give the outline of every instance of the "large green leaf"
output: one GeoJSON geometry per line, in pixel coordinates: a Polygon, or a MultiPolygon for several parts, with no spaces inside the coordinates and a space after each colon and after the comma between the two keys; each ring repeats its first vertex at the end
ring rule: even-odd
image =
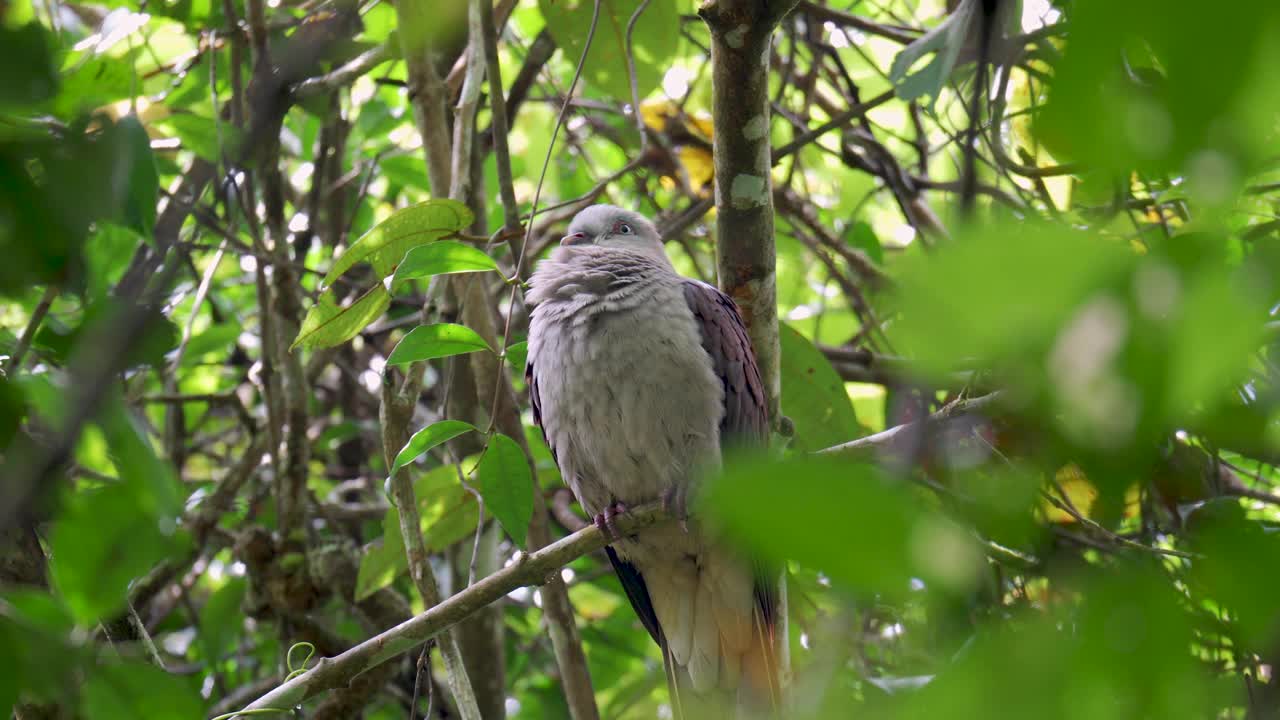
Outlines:
{"type": "MultiPolygon", "coordinates": [[[[16,684],[16,689],[31,698],[53,701],[60,699],[75,683],[75,673],[83,656],[72,643],[74,623],[65,606],[43,589],[22,588],[11,590],[0,597],[0,648],[11,650],[4,656],[13,660],[6,668],[7,680],[0,680],[0,686],[10,681],[16,684]]],[[[7,691],[0,687],[0,711],[5,711],[4,702],[7,691]]]]}
{"type": "MultiPolygon", "coordinates": [[[[428,552],[437,552],[474,532],[479,516],[479,507],[474,496],[458,482],[458,468],[454,465],[445,465],[425,473],[414,481],[414,491],[418,506],[424,543],[428,552]]],[[[383,518],[383,538],[366,548],[359,567],[355,599],[361,600],[392,582],[408,568],[399,521],[399,514],[397,508],[390,508],[383,518]]]]}
{"type": "Polygon", "coordinates": [[[387,363],[394,365],[444,357],[484,350],[492,350],[489,346],[474,330],[462,325],[447,323],[417,326],[399,342],[388,357],[387,363]]]}
{"type": "Polygon", "coordinates": [[[927,513],[907,491],[907,487],[871,464],[858,463],[828,455],[805,455],[781,461],[749,456],[730,457],[722,476],[713,480],[700,504],[702,511],[716,515],[733,536],[764,558],[779,562],[792,561],[824,572],[849,588],[901,596],[908,592],[910,578],[916,577],[959,589],[974,582],[982,565],[981,553],[971,546],[966,532],[940,516],[927,513]]]}
{"type": "Polygon", "coordinates": [[[80,625],[93,626],[124,608],[128,584],[179,547],[179,538],[173,533],[182,504],[178,486],[170,466],[157,458],[146,436],[115,398],[107,403],[99,423],[121,481],[93,490],[83,490],[69,496],[54,526],[51,540],[53,577],[57,588],[80,625]]]}
{"type": "Polygon", "coordinates": [[[158,561],[165,558],[173,541],[161,532],[155,514],[147,510],[140,501],[146,499],[128,485],[115,483],[94,491],[82,491],[69,498],[54,526],[51,540],[52,572],[56,587],[81,626],[92,627],[123,609],[129,582],[143,575],[158,561]]]}
{"type": "MultiPolygon", "coordinates": [[[[600,17],[584,69],[584,77],[588,82],[617,99],[630,102],[631,96],[625,50],[625,33],[627,25],[640,0],[600,0],[600,17]]],[[[642,100],[658,85],[678,50],[680,41],[680,11],[676,2],[650,2],[635,26],[633,37],[634,58],[639,95],[642,100]]],[[[593,0],[539,0],[538,4],[550,33],[570,64],[576,64],[583,52],[593,11],[593,0]]]]}
{"type": "Polygon", "coordinates": [[[476,429],[473,425],[462,421],[452,420],[444,420],[432,424],[416,432],[398,453],[388,474],[392,476],[400,469],[410,464],[425,453],[444,442],[476,429]]]}
{"type": "Polygon", "coordinates": [[[390,297],[384,285],[378,284],[350,304],[339,306],[332,292],[328,291],[321,294],[316,305],[309,310],[290,349],[301,347],[311,349],[336,346],[349,340],[384,313],[390,303],[390,297]]]}
{"type": "Polygon", "coordinates": [[[247,583],[244,577],[232,577],[210,595],[201,612],[199,631],[206,662],[210,667],[216,667],[223,653],[234,645],[241,633],[244,619],[241,603],[247,590],[247,583]]]}
{"type": "Polygon", "coordinates": [[[493,514],[516,544],[523,548],[533,509],[533,485],[528,464],[523,452],[514,440],[502,434],[495,434],[491,439],[489,445],[475,471],[477,487],[484,500],[486,509],[493,514]]]}
{"type": "Polygon", "coordinates": [[[477,248],[453,241],[438,241],[410,249],[396,269],[392,285],[393,290],[405,281],[437,275],[483,271],[497,271],[498,267],[493,259],[477,248]]]}
{"type": "Polygon", "coordinates": [[[135,720],[139,718],[195,718],[204,717],[205,707],[190,678],[168,673],[152,665],[138,662],[100,664],[87,677],[81,702],[84,716],[96,720],[135,720]]]}
{"type": "Polygon", "coordinates": [[[366,262],[372,264],[378,277],[383,278],[391,273],[411,248],[438,240],[465,229],[475,220],[472,212],[464,204],[451,200],[433,199],[398,211],[376,225],[336,259],[332,268],[322,282],[327,287],[357,263],[366,262]]]}
{"type": "Polygon", "coordinates": [[[795,447],[802,450],[816,450],[850,440],[863,434],[844,384],[825,356],[813,343],[783,322],[779,327],[781,352],[781,402],[783,414],[791,419],[795,427],[795,447]]]}
{"type": "Polygon", "coordinates": [[[47,32],[38,22],[31,22],[19,27],[10,28],[0,23],[0,109],[32,105],[52,98],[57,92],[58,78],[55,70],[47,32]]]}

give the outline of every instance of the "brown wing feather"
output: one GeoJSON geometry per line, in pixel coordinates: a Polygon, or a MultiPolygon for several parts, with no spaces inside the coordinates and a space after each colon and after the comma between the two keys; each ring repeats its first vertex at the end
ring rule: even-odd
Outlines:
{"type": "MultiPolygon", "coordinates": [[[[703,348],[711,358],[713,369],[724,384],[724,416],[721,422],[722,448],[737,444],[759,447],[767,445],[769,422],[763,382],[756,357],[744,322],[733,299],[710,284],[686,278],[683,288],[687,304],[700,328],[703,348]]],[[[754,592],[764,623],[771,635],[775,615],[776,569],[756,562],[754,592]]]]}
{"type": "Polygon", "coordinates": [[[695,280],[686,279],[682,285],[686,302],[700,328],[703,348],[711,358],[713,367],[724,386],[724,416],[721,422],[722,439],[730,444],[735,443],[759,446],[766,444],[768,432],[768,414],[761,375],[746,327],[734,301],[715,287],[695,280]]]}

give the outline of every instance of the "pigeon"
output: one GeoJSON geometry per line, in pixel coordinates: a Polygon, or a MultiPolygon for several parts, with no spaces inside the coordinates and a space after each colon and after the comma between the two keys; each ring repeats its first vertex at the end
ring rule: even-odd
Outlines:
{"type": "Polygon", "coordinates": [[[638,213],[608,205],[595,205],[578,212],[558,247],[536,267],[526,296],[531,309],[526,374],[534,416],[564,478],[579,502],[612,541],[605,550],[634,609],[662,653],[676,718],[765,716],[779,705],[775,620],[775,574],[740,552],[706,523],[688,517],[701,480],[720,468],[723,452],[735,446],[762,447],[767,443],[769,421],[763,382],[745,325],[733,300],[712,285],[677,274],[654,224],[638,213]],[[661,500],[678,519],[621,538],[613,522],[626,508],[661,500]]]}

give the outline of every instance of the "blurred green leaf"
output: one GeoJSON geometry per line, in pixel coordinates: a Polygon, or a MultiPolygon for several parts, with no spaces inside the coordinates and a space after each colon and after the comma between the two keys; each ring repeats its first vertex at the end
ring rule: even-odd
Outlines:
{"type": "Polygon", "coordinates": [[[936,104],[942,88],[950,78],[960,54],[968,38],[970,19],[974,16],[976,3],[966,2],[959,5],[963,9],[951,14],[939,25],[905,47],[895,57],[889,71],[889,78],[895,87],[898,97],[905,101],[911,101],[927,96],[931,99],[931,107],[936,104]],[[934,57],[922,68],[912,72],[919,61],[929,52],[935,53],[934,57]]]}
{"type": "Polygon", "coordinates": [[[9,28],[0,21],[0,110],[7,110],[13,107],[26,107],[51,99],[57,92],[59,79],[55,69],[46,30],[36,21],[17,27],[9,28]]]}
{"type": "Polygon", "coordinates": [[[217,121],[210,117],[188,113],[173,113],[162,122],[180,139],[183,148],[192,152],[206,161],[217,164],[222,161],[224,152],[233,153],[235,148],[239,147],[241,135],[238,129],[230,123],[217,121]]]}
{"type": "Polygon", "coordinates": [[[399,452],[396,457],[387,475],[393,476],[402,468],[412,463],[418,458],[435,447],[467,432],[477,430],[470,424],[462,421],[450,420],[443,420],[434,423],[416,432],[399,452]]]}
{"type": "Polygon", "coordinates": [[[87,676],[80,708],[86,717],[96,720],[135,720],[139,718],[193,718],[205,716],[205,707],[198,694],[187,678],[168,673],[152,665],[139,662],[101,663],[87,676]]]}
{"type": "Polygon", "coordinates": [[[883,702],[873,717],[919,718],[958,717],[1007,719],[1034,717],[1052,720],[1086,717],[1102,720],[1126,720],[1137,717],[1202,718],[1207,712],[1207,679],[1188,651],[1193,637],[1173,589],[1141,562],[1127,561],[1108,573],[1088,572],[1084,583],[1064,583],[1063,592],[1079,591],[1080,605],[1048,608],[1045,614],[1020,613],[1002,624],[983,629],[963,652],[918,693],[883,702]]]}
{"type": "Polygon", "coordinates": [[[711,481],[699,507],[719,520],[734,538],[761,557],[777,562],[794,561],[822,571],[846,588],[898,596],[906,593],[912,576],[940,582],[952,589],[971,586],[982,560],[961,528],[940,517],[925,513],[905,489],[873,465],[847,461],[831,455],[800,456],[783,462],[750,456],[730,457],[722,476],[711,481]]]}
{"type": "Polygon", "coordinates": [[[9,590],[0,599],[0,648],[10,643],[15,652],[5,655],[13,661],[2,675],[9,676],[17,685],[18,691],[43,700],[57,700],[65,697],[74,680],[73,674],[81,660],[81,652],[70,644],[74,624],[66,609],[44,589],[23,588],[9,590]]]}
{"type": "Polygon", "coordinates": [[[391,285],[393,289],[399,286],[404,281],[444,274],[491,271],[498,271],[498,266],[494,260],[479,249],[453,241],[437,241],[410,249],[396,269],[391,285]]]}
{"type": "Polygon", "coordinates": [[[125,349],[119,361],[122,369],[142,365],[162,366],[167,353],[176,347],[180,339],[180,330],[159,308],[141,307],[125,303],[114,297],[107,297],[88,306],[78,324],[69,328],[49,318],[37,333],[36,339],[39,344],[51,351],[59,362],[66,362],[78,352],[91,352],[85,344],[100,344],[106,341],[125,313],[137,312],[146,313],[145,328],[139,341],[125,349]]]}
{"type": "Polygon", "coordinates": [[[121,482],[71,494],[66,500],[51,537],[53,579],[59,591],[79,623],[88,627],[109,619],[123,607],[129,583],[178,548],[177,517],[183,506],[171,467],[156,457],[147,439],[126,410],[119,407],[118,400],[109,400],[99,421],[121,482]]]}
{"type": "Polygon", "coordinates": [[[1117,4],[1103,0],[1084,0],[1071,4],[1071,33],[1063,60],[1056,65],[1049,104],[1038,127],[1057,152],[1124,177],[1134,167],[1155,171],[1190,171],[1193,189],[1207,190],[1211,201],[1220,201],[1231,194],[1249,169],[1267,155],[1264,140],[1274,133],[1274,119],[1280,108],[1280,98],[1273,90],[1280,75],[1273,39],[1280,26],[1280,6],[1268,0],[1244,0],[1221,12],[1208,12],[1194,4],[1139,0],[1117,4]]]}
{"type": "Polygon", "coordinates": [[[144,574],[157,562],[166,557],[173,546],[173,539],[161,531],[156,514],[147,510],[150,499],[133,485],[115,484],[92,491],[82,491],[68,498],[54,528],[51,540],[52,572],[56,587],[79,623],[87,627],[93,627],[123,609],[129,583],[144,574]]]}
{"type": "Polygon", "coordinates": [[[409,332],[394,348],[387,359],[388,364],[395,365],[468,353],[483,350],[492,350],[484,340],[473,330],[465,326],[450,323],[418,326],[409,332]]]}
{"type": "Polygon", "coordinates": [[[845,391],[844,384],[822,352],[811,342],[784,323],[780,323],[779,332],[781,348],[782,413],[791,419],[795,427],[794,444],[798,450],[816,450],[850,440],[865,434],[858,422],[850,399],[845,391]]]}
{"type": "Polygon", "coordinates": [[[150,139],[146,130],[136,116],[128,115],[117,122],[121,156],[120,163],[125,166],[127,178],[121,217],[123,224],[135,230],[144,238],[151,241],[156,215],[156,205],[159,194],[159,179],[154,156],[150,146],[150,139]]]}
{"type": "Polygon", "coordinates": [[[221,324],[211,326],[200,332],[192,335],[187,344],[183,360],[184,364],[190,364],[195,363],[205,356],[217,353],[229,352],[243,331],[243,327],[237,322],[225,322],[221,324]]]}
{"type": "Polygon", "coordinates": [[[1126,275],[1136,262],[1126,249],[1082,232],[1030,222],[1002,222],[971,229],[965,237],[947,245],[934,255],[906,258],[895,297],[903,319],[890,332],[896,346],[928,371],[942,375],[963,359],[994,367],[1019,360],[1028,360],[1047,352],[1060,329],[1086,300],[1105,297],[1115,283],[1126,275]]]}
{"type": "MultiPolygon", "coordinates": [[[[584,79],[617,100],[630,103],[631,95],[625,49],[625,29],[641,0],[600,0],[600,18],[584,68],[584,79]]],[[[635,67],[639,96],[642,100],[657,86],[679,47],[680,14],[676,4],[669,2],[650,3],[636,24],[633,36],[635,67]]],[[[538,6],[546,22],[546,26],[559,47],[564,49],[568,62],[575,64],[583,52],[593,11],[592,0],[539,0],[538,6]]]]}
{"type": "Polygon", "coordinates": [[[201,612],[199,631],[206,662],[212,668],[216,668],[224,652],[233,647],[242,633],[244,615],[241,605],[247,590],[247,581],[242,577],[230,577],[210,595],[201,612]]]}
{"type": "Polygon", "coordinates": [[[849,244],[866,252],[869,258],[877,265],[884,265],[884,251],[879,239],[870,225],[862,221],[857,221],[848,226],[844,233],[845,239],[849,244]]]}
{"type": "Polygon", "coordinates": [[[476,486],[484,500],[486,509],[496,517],[506,532],[519,547],[524,548],[529,523],[532,518],[534,489],[530,472],[524,453],[516,442],[503,434],[494,434],[475,471],[476,486]]]}

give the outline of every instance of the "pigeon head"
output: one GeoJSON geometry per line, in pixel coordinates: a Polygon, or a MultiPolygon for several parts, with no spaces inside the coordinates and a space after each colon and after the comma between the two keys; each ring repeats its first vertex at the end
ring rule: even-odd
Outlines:
{"type": "Polygon", "coordinates": [[[660,235],[653,223],[638,213],[609,205],[595,205],[580,211],[571,222],[568,233],[561,241],[562,246],[588,245],[631,250],[665,255],[660,235]]]}

